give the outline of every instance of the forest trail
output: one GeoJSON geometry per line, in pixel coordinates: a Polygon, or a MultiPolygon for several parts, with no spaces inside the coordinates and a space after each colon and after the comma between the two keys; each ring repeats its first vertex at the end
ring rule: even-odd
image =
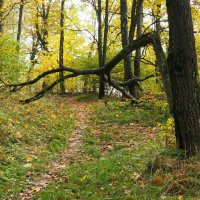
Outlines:
{"type": "MultiPolygon", "coordinates": [[[[90,111],[89,112],[88,102],[78,102],[76,98],[74,97],[66,97],[65,100],[67,104],[71,105],[72,112],[74,113],[77,119],[76,120],[75,125],[76,127],[72,134],[71,138],[69,140],[68,144],[62,153],[58,156],[58,160],[54,161],[55,162],[50,163],[47,169],[49,169],[46,173],[40,174],[35,180],[31,181],[30,182],[27,178],[27,188],[21,192],[20,191],[19,199],[22,200],[28,200],[33,199],[35,195],[43,190],[50,184],[54,182],[59,182],[59,179],[58,174],[71,163],[75,160],[79,153],[81,148],[81,142],[83,134],[83,131],[85,127],[89,122],[88,116],[90,111]]],[[[94,102],[90,102],[91,104],[96,103],[94,102]]]]}

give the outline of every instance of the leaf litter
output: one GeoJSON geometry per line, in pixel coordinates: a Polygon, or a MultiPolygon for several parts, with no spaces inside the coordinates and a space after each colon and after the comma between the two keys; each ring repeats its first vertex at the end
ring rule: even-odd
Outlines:
{"type": "MultiPolygon", "coordinates": [[[[68,100],[71,106],[72,110],[76,115],[77,117],[76,124],[75,124],[77,128],[73,131],[71,138],[69,140],[69,144],[59,156],[59,159],[53,162],[47,167],[48,171],[42,174],[39,174],[34,180],[30,180],[33,174],[30,171],[27,175],[27,188],[24,190],[20,192],[19,197],[20,200],[29,200],[33,198],[38,192],[40,192],[46,188],[49,184],[61,181],[59,175],[59,173],[71,163],[75,160],[80,151],[82,137],[84,132],[83,131],[88,121],[88,113],[89,111],[87,107],[88,104],[83,102],[84,103],[77,102],[75,98],[71,97],[67,97],[69,98],[68,100]]],[[[32,158],[27,156],[26,161],[31,163],[32,159],[32,158]]],[[[67,178],[65,178],[65,182],[67,182],[67,178]]]]}

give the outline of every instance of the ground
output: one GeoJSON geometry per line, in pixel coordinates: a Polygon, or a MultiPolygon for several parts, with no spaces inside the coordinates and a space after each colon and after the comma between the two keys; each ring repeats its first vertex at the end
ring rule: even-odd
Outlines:
{"type": "Polygon", "coordinates": [[[82,199],[86,200],[123,199],[200,199],[200,170],[198,158],[184,159],[184,153],[174,149],[173,123],[164,101],[156,102],[152,97],[144,98],[140,105],[131,106],[129,102],[122,102],[118,100],[110,100],[106,103],[90,95],[72,96],[54,96],[50,95],[36,102],[26,105],[19,105],[17,96],[6,99],[2,99],[0,117],[1,122],[0,161],[0,199],[40,199],[44,200],[55,199],[82,199]]]}

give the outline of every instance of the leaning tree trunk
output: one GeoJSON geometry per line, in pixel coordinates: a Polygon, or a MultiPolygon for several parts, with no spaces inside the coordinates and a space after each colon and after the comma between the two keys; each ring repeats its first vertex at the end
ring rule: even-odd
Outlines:
{"type": "Polygon", "coordinates": [[[161,44],[161,41],[159,32],[158,31],[153,34],[152,39],[154,50],[156,57],[156,59],[158,67],[159,72],[160,72],[163,85],[164,90],[166,94],[170,109],[171,114],[173,111],[173,101],[172,97],[171,84],[169,76],[169,71],[167,61],[165,54],[165,53],[161,44]]]}
{"type": "Polygon", "coordinates": [[[183,149],[187,152],[188,155],[192,155],[200,150],[200,108],[198,102],[198,73],[197,60],[193,28],[190,3],[190,0],[167,0],[167,8],[169,24],[169,51],[168,62],[170,78],[173,98],[173,111],[175,122],[175,129],[178,148],[183,149]]]}

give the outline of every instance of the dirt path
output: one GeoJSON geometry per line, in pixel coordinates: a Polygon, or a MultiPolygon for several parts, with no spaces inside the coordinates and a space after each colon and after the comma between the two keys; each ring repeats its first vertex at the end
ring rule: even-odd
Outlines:
{"type": "Polygon", "coordinates": [[[70,163],[74,161],[78,155],[80,151],[82,137],[84,132],[84,129],[88,123],[89,119],[88,118],[89,112],[90,112],[88,108],[88,103],[83,102],[77,102],[76,98],[70,97],[69,99],[69,97],[65,99],[70,106],[71,104],[71,108],[77,118],[75,125],[78,127],[73,131],[73,132],[68,144],[68,145],[64,151],[59,155],[59,159],[51,163],[47,168],[48,169],[49,169],[46,173],[42,174],[32,181],[27,181],[27,185],[28,185],[26,189],[20,193],[19,198],[21,200],[29,200],[33,198],[37,193],[45,189],[51,183],[59,181],[58,173],[62,171],[61,170],[67,167],[70,163]]]}

